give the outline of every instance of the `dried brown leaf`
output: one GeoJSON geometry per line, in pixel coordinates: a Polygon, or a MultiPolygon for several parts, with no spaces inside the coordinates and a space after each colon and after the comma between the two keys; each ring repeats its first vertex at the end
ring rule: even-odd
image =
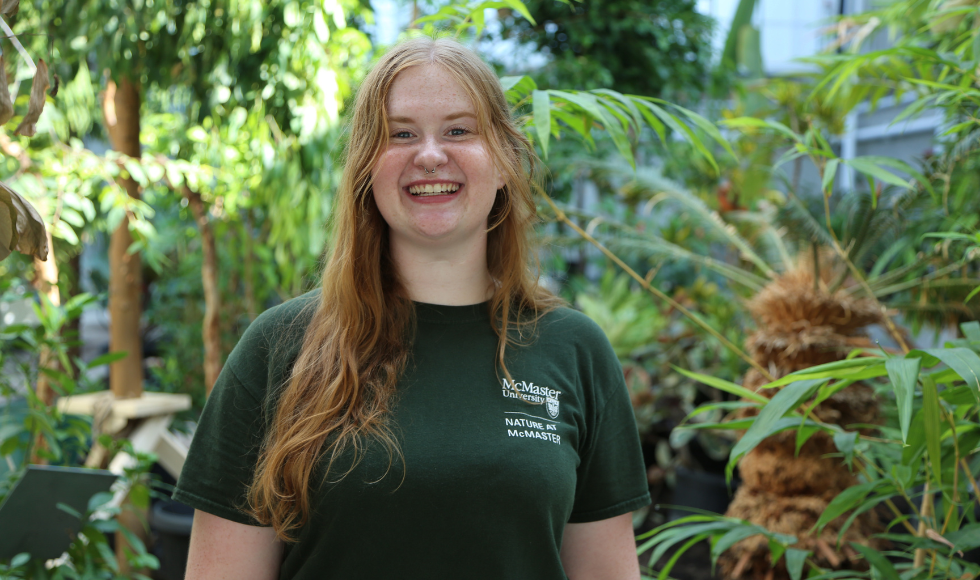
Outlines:
{"type": "Polygon", "coordinates": [[[8,87],[4,57],[0,54],[0,126],[6,123],[13,116],[14,110],[8,87]]]}
{"type": "MultiPolygon", "coordinates": [[[[954,544],[931,528],[928,528],[925,530],[925,534],[928,538],[945,545],[951,548],[955,548],[954,544]]],[[[956,552],[961,556],[963,556],[963,552],[961,551],[956,552]]]]}
{"type": "Polygon", "coordinates": [[[12,13],[16,10],[19,4],[19,0],[0,0],[0,15],[4,15],[12,13]]]}
{"type": "MultiPolygon", "coordinates": [[[[0,245],[6,242],[5,249],[0,249],[0,253],[6,252],[7,256],[13,249],[25,255],[30,255],[42,261],[47,260],[48,250],[47,236],[44,223],[36,209],[15,191],[0,181],[0,215],[0,245]]],[[[6,258],[5,254],[0,259],[6,258]]]]}
{"type": "Polygon", "coordinates": [[[36,72],[32,84],[31,92],[28,107],[28,111],[23,119],[16,129],[14,133],[20,135],[32,137],[36,134],[36,124],[40,116],[44,106],[46,97],[46,92],[50,85],[48,78],[48,68],[43,59],[38,59],[36,72]]]}
{"type": "Polygon", "coordinates": [[[0,187],[0,260],[4,259],[12,253],[17,244],[18,238],[15,224],[16,220],[16,210],[13,205],[11,197],[5,188],[0,187]]]}

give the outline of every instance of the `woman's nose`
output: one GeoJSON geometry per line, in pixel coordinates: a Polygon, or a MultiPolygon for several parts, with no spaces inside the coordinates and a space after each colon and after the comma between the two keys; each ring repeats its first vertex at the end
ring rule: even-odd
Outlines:
{"type": "Polygon", "coordinates": [[[433,169],[444,164],[448,161],[448,157],[442,143],[440,143],[437,137],[426,137],[419,142],[419,149],[416,155],[415,164],[423,167],[427,170],[433,169]]]}

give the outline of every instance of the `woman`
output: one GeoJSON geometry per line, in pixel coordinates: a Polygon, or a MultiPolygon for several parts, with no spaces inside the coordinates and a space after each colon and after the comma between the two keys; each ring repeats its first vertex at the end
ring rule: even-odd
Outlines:
{"type": "Polygon", "coordinates": [[[620,366],[598,327],[538,287],[531,269],[529,235],[535,212],[531,190],[534,150],[513,123],[498,79],[475,54],[451,40],[416,39],[400,44],[383,57],[363,82],[354,105],[344,177],[337,195],[335,238],[320,289],[272,309],[253,322],[231,355],[208,402],[174,497],[196,508],[187,578],[306,578],[635,579],[639,576],[629,512],[649,502],[636,430],[620,366]]]}

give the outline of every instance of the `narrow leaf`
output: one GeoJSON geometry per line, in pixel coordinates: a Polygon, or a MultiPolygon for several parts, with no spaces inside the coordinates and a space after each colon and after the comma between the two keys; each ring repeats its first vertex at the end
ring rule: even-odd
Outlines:
{"type": "Polygon", "coordinates": [[[931,462],[931,470],[938,488],[941,488],[942,480],[941,429],[941,416],[940,405],[936,386],[931,380],[925,379],[922,386],[923,398],[923,409],[924,431],[926,450],[931,462]]]}
{"type": "Polygon", "coordinates": [[[888,360],[885,365],[895,393],[899,421],[901,429],[903,444],[907,439],[912,414],[914,393],[918,380],[921,358],[893,358],[888,360]]]}
{"type": "Polygon", "coordinates": [[[850,545],[856,550],[861,553],[871,566],[879,572],[884,580],[901,580],[901,579],[891,562],[880,552],[868,546],[862,545],[856,542],[850,542],[850,545]]]}
{"type": "Polygon", "coordinates": [[[736,384],[719,378],[690,371],[674,366],[674,370],[689,378],[737,396],[761,403],[767,403],[769,399],[755,392],[736,384]]]}
{"type": "Polygon", "coordinates": [[[908,181],[905,180],[863,157],[851,158],[843,161],[859,172],[878,180],[884,182],[902,187],[908,187],[908,181]]]}
{"type": "Polygon", "coordinates": [[[534,90],[532,95],[534,122],[537,136],[545,158],[547,160],[551,128],[551,106],[548,93],[547,91],[534,90]]]}
{"type": "Polygon", "coordinates": [[[94,359],[86,365],[87,370],[100,366],[112,363],[123,359],[127,357],[129,352],[123,351],[113,352],[102,355],[94,359]]]}
{"type": "Polygon", "coordinates": [[[833,188],[833,184],[840,161],[839,159],[835,158],[828,161],[825,167],[822,183],[822,187],[825,194],[830,194],[833,188]]]}
{"type": "Polygon", "coordinates": [[[730,462],[733,462],[758,445],[768,434],[777,421],[795,409],[826,381],[821,379],[794,382],[780,390],[760,411],[755,422],[733,448],[730,454],[730,462]]]}
{"type": "Polygon", "coordinates": [[[824,510],[814,527],[818,532],[826,525],[861,503],[864,499],[883,480],[878,480],[852,486],[844,490],[834,497],[824,510]]]}

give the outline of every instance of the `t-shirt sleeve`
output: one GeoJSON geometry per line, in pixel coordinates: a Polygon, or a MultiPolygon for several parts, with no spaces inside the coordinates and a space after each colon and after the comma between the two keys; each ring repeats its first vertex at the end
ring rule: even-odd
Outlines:
{"type": "Polygon", "coordinates": [[[651,501],[636,423],[622,369],[605,336],[597,329],[600,335],[592,352],[598,354],[598,360],[593,361],[593,389],[598,393],[594,421],[586,438],[586,445],[580,452],[575,501],[569,523],[581,523],[603,520],[627,513],[649,504],[651,501]]]}
{"type": "Polygon", "coordinates": [[[263,436],[262,403],[250,393],[236,375],[231,365],[226,364],[219,376],[204,409],[174,493],[174,499],[192,507],[235,522],[251,525],[260,525],[242,510],[246,505],[246,490],[251,481],[263,436]]]}

